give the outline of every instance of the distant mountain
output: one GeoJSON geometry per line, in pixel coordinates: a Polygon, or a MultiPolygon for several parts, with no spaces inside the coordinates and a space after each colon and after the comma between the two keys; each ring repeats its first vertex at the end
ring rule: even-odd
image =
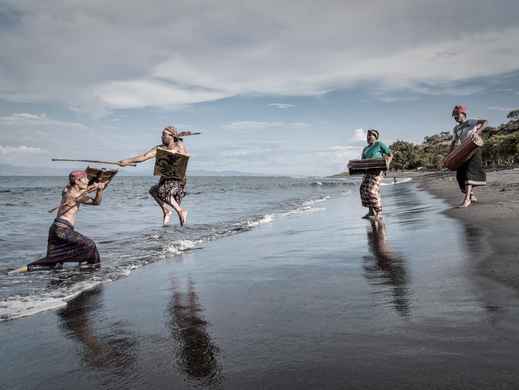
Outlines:
{"type": "MultiPolygon", "coordinates": [[[[0,163],[0,176],[66,176],[73,168],[69,167],[65,168],[39,167],[32,167],[16,166],[8,164],[4,164],[0,163]]],[[[188,170],[188,175],[191,176],[272,176],[267,174],[254,173],[230,170],[221,171],[199,170],[188,170]]],[[[121,169],[119,174],[122,176],[151,176],[153,171],[149,167],[135,168],[129,168],[121,169]]],[[[84,164],[85,168],[89,164],[84,164]]],[[[109,168],[110,166],[106,165],[105,167],[109,168]]],[[[95,166],[96,164],[90,164],[95,166]]]]}
{"type": "Polygon", "coordinates": [[[254,173],[230,170],[220,171],[198,170],[191,170],[193,171],[188,171],[189,175],[192,176],[273,176],[271,175],[258,173],[254,173]]]}

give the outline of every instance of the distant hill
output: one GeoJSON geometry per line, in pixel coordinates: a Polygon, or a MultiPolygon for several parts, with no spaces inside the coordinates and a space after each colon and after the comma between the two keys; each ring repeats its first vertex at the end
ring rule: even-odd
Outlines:
{"type": "MultiPolygon", "coordinates": [[[[72,167],[63,168],[41,167],[34,167],[16,166],[9,164],[0,164],[0,176],[65,176],[71,171],[72,167]]],[[[221,171],[199,170],[188,170],[188,175],[191,176],[272,176],[266,174],[246,172],[230,170],[221,171]]],[[[126,168],[121,170],[119,174],[122,176],[152,176],[152,169],[145,167],[141,168],[126,168]]],[[[102,166],[104,165],[90,164],[94,166],[102,166]]],[[[113,166],[105,165],[105,167],[111,167],[113,166]]],[[[89,164],[83,164],[85,167],[89,164]]]]}
{"type": "MultiPolygon", "coordinates": [[[[425,137],[421,144],[417,144],[399,139],[389,146],[393,153],[394,158],[391,164],[391,169],[404,170],[427,169],[441,169],[443,160],[448,154],[451,142],[453,138],[452,131],[442,131],[441,133],[425,137]]],[[[484,144],[482,148],[483,163],[486,168],[508,168],[519,165],[519,110],[515,110],[510,112],[507,116],[508,121],[496,127],[486,127],[482,133],[484,144]]],[[[345,172],[334,176],[340,177],[349,174],[345,172]]]]}
{"type": "MultiPolygon", "coordinates": [[[[444,158],[448,155],[453,136],[451,132],[440,132],[442,133],[431,136],[425,138],[423,143],[418,145],[408,142],[399,140],[389,146],[395,155],[392,164],[392,168],[397,169],[415,169],[419,168],[434,169],[441,169],[444,158]]],[[[483,165],[488,168],[507,168],[515,166],[519,164],[519,116],[511,116],[514,111],[508,115],[509,121],[496,127],[486,127],[482,133],[484,143],[482,150],[483,165]]]]}

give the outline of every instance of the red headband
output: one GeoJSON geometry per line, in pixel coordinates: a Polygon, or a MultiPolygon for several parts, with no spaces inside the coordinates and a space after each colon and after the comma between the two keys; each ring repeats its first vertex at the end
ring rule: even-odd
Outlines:
{"type": "Polygon", "coordinates": [[[457,113],[462,113],[466,115],[467,115],[467,108],[465,106],[461,105],[457,105],[453,108],[452,115],[453,115],[457,113]]]}
{"type": "Polygon", "coordinates": [[[69,174],[69,178],[70,180],[74,179],[78,179],[83,177],[87,177],[87,175],[85,171],[79,170],[75,170],[77,171],[73,171],[69,174]]]}

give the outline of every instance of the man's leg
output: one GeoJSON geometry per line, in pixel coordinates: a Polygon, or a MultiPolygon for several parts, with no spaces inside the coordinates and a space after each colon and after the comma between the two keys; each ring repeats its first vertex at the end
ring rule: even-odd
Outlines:
{"type": "Polygon", "coordinates": [[[182,226],[186,223],[187,219],[187,214],[188,214],[187,210],[183,209],[180,205],[175,198],[175,196],[171,196],[170,199],[169,205],[174,209],[177,214],[179,218],[180,225],[182,226]]]}
{"type": "Polygon", "coordinates": [[[472,190],[473,186],[469,184],[466,184],[465,189],[465,195],[463,203],[458,207],[469,207],[472,201],[472,190]]]}
{"type": "Polygon", "coordinates": [[[158,197],[158,184],[153,186],[149,189],[149,193],[156,202],[160,207],[162,211],[163,215],[163,223],[167,225],[170,221],[172,213],[172,211],[169,205],[158,197]]]}

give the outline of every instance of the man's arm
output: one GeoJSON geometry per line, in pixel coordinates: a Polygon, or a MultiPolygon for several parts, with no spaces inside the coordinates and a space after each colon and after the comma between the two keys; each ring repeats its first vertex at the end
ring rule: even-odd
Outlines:
{"type": "Polygon", "coordinates": [[[97,183],[96,186],[97,186],[96,195],[94,198],[90,197],[86,194],[85,194],[78,199],[78,203],[89,205],[93,205],[97,206],[101,204],[103,192],[107,184],[103,183],[97,183]]]}
{"type": "Polygon", "coordinates": [[[179,142],[178,145],[178,149],[180,154],[188,155],[189,154],[187,149],[183,142],[179,142]]]}
{"type": "Polygon", "coordinates": [[[153,148],[144,153],[134,157],[127,159],[118,161],[119,165],[124,166],[126,166],[133,163],[138,163],[146,161],[155,157],[156,157],[157,147],[153,147],[153,148]]]}
{"type": "Polygon", "coordinates": [[[473,131],[477,134],[481,134],[482,130],[487,127],[488,123],[487,120],[480,119],[482,120],[476,120],[476,126],[475,126],[473,131]]]}

